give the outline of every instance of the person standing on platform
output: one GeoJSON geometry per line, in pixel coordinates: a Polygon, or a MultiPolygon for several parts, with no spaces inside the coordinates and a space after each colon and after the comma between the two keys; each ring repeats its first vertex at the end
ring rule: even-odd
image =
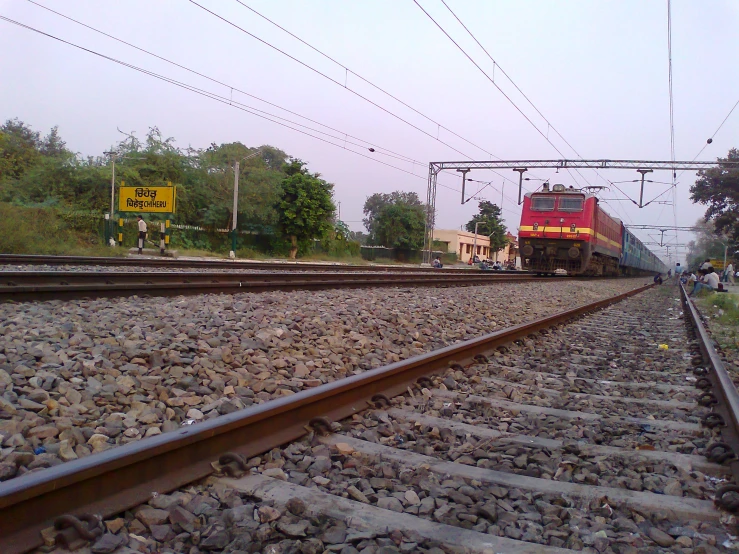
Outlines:
{"type": "Polygon", "coordinates": [[[735,280],[734,267],[733,265],[730,261],[726,269],[727,281],[731,283],[731,285],[735,285],[735,280]]]}
{"type": "Polygon", "coordinates": [[[147,234],[147,224],[143,219],[141,215],[137,216],[138,224],[138,253],[141,254],[143,253],[144,242],[146,238],[147,234]]]}

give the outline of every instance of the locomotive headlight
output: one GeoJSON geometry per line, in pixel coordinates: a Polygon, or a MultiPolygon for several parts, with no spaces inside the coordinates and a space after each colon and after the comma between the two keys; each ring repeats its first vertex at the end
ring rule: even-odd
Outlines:
{"type": "Polygon", "coordinates": [[[533,225],[533,229],[534,231],[538,230],[539,224],[535,222],[533,225]]]}
{"type": "Polygon", "coordinates": [[[576,223],[575,225],[574,223],[570,225],[570,230],[571,232],[575,232],[576,228],[576,223]]]}
{"type": "Polygon", "coordinates": [[[533,246],[529,245],[525,245],[522,250],[522,252],[525,257],[529,257],[533,254],[534,250],[533,246]]]}

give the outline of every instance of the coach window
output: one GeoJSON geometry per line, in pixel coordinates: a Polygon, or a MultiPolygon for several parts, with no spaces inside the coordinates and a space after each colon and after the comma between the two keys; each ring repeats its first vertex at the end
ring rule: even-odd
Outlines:
{"type": "Polygon", "coordinates": [[[583,198],[560,197],[559,202],[559,209],[562,211],[582,211],[583,207],[583,198]]]}
{"type": "Polygon", "coordinates": [[[554,209],[555,200],[554,197],[541,196],[539,197],[532,197],[531,209],[535,211],[553,211],[554,209]]]}

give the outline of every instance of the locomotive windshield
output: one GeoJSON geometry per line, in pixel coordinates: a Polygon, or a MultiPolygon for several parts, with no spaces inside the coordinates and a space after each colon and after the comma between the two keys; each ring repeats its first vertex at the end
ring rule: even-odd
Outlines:
{"type": "Polygon", "coordinates": [[[531,205],[531,209],[537,211],[553,211],[555,203],[555,198],[551,196],[532,196],[531,205]]]}
{"type": "Polygon", "coordinates": [[[559,209],[562,211],[582,211],[583,207],[583,197],[559,197],[559,209]]]}

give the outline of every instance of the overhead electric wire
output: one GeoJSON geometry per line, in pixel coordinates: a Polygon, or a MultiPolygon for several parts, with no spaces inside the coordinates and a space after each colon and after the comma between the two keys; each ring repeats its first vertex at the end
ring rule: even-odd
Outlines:
{"type": "MultiPolygon", "coordinates": [[[[472,157],[402,118],[390,111],[322,72],[262,39],[232,22],[226,18],[201,5],[193,0],[188,0],[193,4],[269,47],[297,62],[305,67],[345,89],[396,118],[469,159],[473,159],[472,157]]],[[[359,78],[433,123],[458,137],[493,157],[501,159],[478,145],[455,133],[401,100],[385,90],[366,79],[299,37],[242,2],[235,0],[241,5],[267,21],[336,64],[359,78]]],[[[517,186],[517,182],[497,171],[491,171],[505,180],[517,186]]],[[[516,200],[506,197],[510,201],[517,204],[516,200]]],[[[461,178],[458,174],[449,172],[456,177],[461,178]]]]}
{"type": "MultiPolygon", "coordinates": [[[[547,123],[548,127],[553,130],[574,153],[581,159],[583,159],[579,153],[554,126],[544,115],[507,73],[502,67],[491,55],[470,30],[449,6],[445,0],[440,0],[446,8],[476,43],[499,70],[522,96],[542,118],[547,123]]],[[[576,170],[579,175],[587,181],[580,171],[576,170]]],[[[596,170],[594,171],[600,176],[596,170]]]]}
{"type": "MultiPolygon", "coordinates": [[[[281,106],[277,104],[254,95],[221,81],[147,50],[66,15],[41,4],[33,0],[26,0],[30,3],[111,39],[184,70],[203,78],[249,97],[331,130],[343,136],[332,136],[340,140],[344,140],[348,137],[358,140],[376,149],[393,154],[393,156],[415,164],[424,165],[424,163],[357,137],[281,106]]],[[[250,108],[281,119],[289,120],[254,107],[250,108]]],[[[312,129],[317,132],[331,135],[320,130],[312,129]]],[[[297,125],[303,125],[296,122],[290,122],[297,125]]],[[[358,146],[365,146],[352,143],[358,146]]]]}
{"type": "MultiPolygon", "coordinates": [[[[709,138],[698,153],[694,156],[691,162],[696,160],[711,143],[712,143],[715,136],[723,126],[732,114],[739,104],[739,99],[737,101],[726,116],[722,121],[715,131],[711,134],[709,138]]],[[[684,170],[682,171],[680,175],[686,171],[684,170]]]]}
{"type": "Polygon", "coordinates": [[[347,66],[337,60],[293,33],[245,3],[240,0],[234,0],[239,4],[300,42],[322,56],[340,67],[357,78],[396,101],[435,125],[440,129],[443,129],[456,137],[486,153],[492,158],[501,159],[482,147],[450,129],[412,106],[378,85],[354,71],[347,66]]]}
{"type": "MultiPolygon", "coordinates": [[[[203,6],[194,0],[188,0],[188,1],[217,18],[283,55],[298,63],[306,68],[336,84],[363,100],[369,103],[402,122],[467,158],[472,160],[472,157],[453,146],[405,119],[384,107],[343,84],[328,75],[295,57],[243,28],[224,17],[203,6]]],[[[496,171],[492,171],[502,178],[512,183],[517,184],[514,180],[496,171]]],[[[487,150],[480,148],[487,153],[487,150]]]]}
{"type": "MultiPolygon", "coordinates": [[[[0,15],[0,19],[60,42],[128,68],[166,82],[250,114],[272,122],[297,132],[355,154],[391,168],[401,171],[426,182],[426,177],[419,176],[405,169],[398,167],[331,141],[314,135],[263,115],[219,95],[156,73],[79,45],[4,16],[0,15]]],[[[456,192],[462,192],[458,189],[441,184],[438,185],[456,192]]]]}
{"type": "MultiPolygon", "coordinates": [[[[552,124],[490,54],[482,44],[449,6],[445,0],[440,0],[446,8],[492,62],[516,89],[542,118],[547,124],[579,158],[584,159],[580,154],[552,124]]],[[[480,67],[471,58],[427,12],[414,0],[416,4],[444,33],[481,71],[480,67]]],[[[483,70],[485,75],[519,112],[544,136],[543,133],[533,123],[500,88],[483,70]]],[[[590,184],[586,177],[577,169],[575,169],[576,173],[586,181],[586,183],[590,184]]],[[[595,169],[596,175],[602,179],[607,180],[595,169]]],[[[577,181],[568,168],[568,172],[577,184],[577,181]]],[[[617,213],[620,213],[617,206],[612,206],[617,213]]],[[[626,211],[624,213],[625,218],[631,220],[626,211]]],[[[555,148],[560,155],[565,156],[556,147],[555,148]]],[[[554,147],[546,135],[546,140],[554,147]]],[[[627,195],[624,196],[631,200],[627,195]]]]}
{"type": "MultiPolygon", "coordinates": [[[[670,133],[671,155],[671,161],[675,161],[675,143],[674,120],[673,72],[672,61],[672,32],[671,9],[671,0],[667,0],[667,20],[668,42],[668,77],[669,99],[670,133]]],[[[673,215],[675,227],[677,227],[677,200],[676,181],[677,177],[675,168],[673,166],[672,177],[673,203],[673,215]]],[[[676,246],[676,254],[679,260],[679,250],[676,246]]],[[[677,231],[675,231],[676,241],[678,236],[677,231]]]]}
{"type": "Polygon", "coordinates": [[[347,87],[335,79],[268,42],[222,16],[203,6],[194,0],[189,0],[189,2],[244,33],[258,41],[298,63],[308,69],[350,92],[360,98],[400,121],[444,145],[463,156],[470,158],[468,155],[451,145],[398,115],[354,90],[347,87]]]}
{"type": "MultiPolygon", "coordinates": [[[[504,91],[495,81],[460,45],[423,7],[417,0],[412,0],[418,7],[437,27],[464,55],[487,79],[527,121],[555,150],[561,157],[566,158],[564,154],[538,127],[504,91]]],[[[589,184],[588,180],[578,171],[576,172],[589,184]]],[[[579,184],[573,175],[572,177],[576,184],[579,184]]]]}

